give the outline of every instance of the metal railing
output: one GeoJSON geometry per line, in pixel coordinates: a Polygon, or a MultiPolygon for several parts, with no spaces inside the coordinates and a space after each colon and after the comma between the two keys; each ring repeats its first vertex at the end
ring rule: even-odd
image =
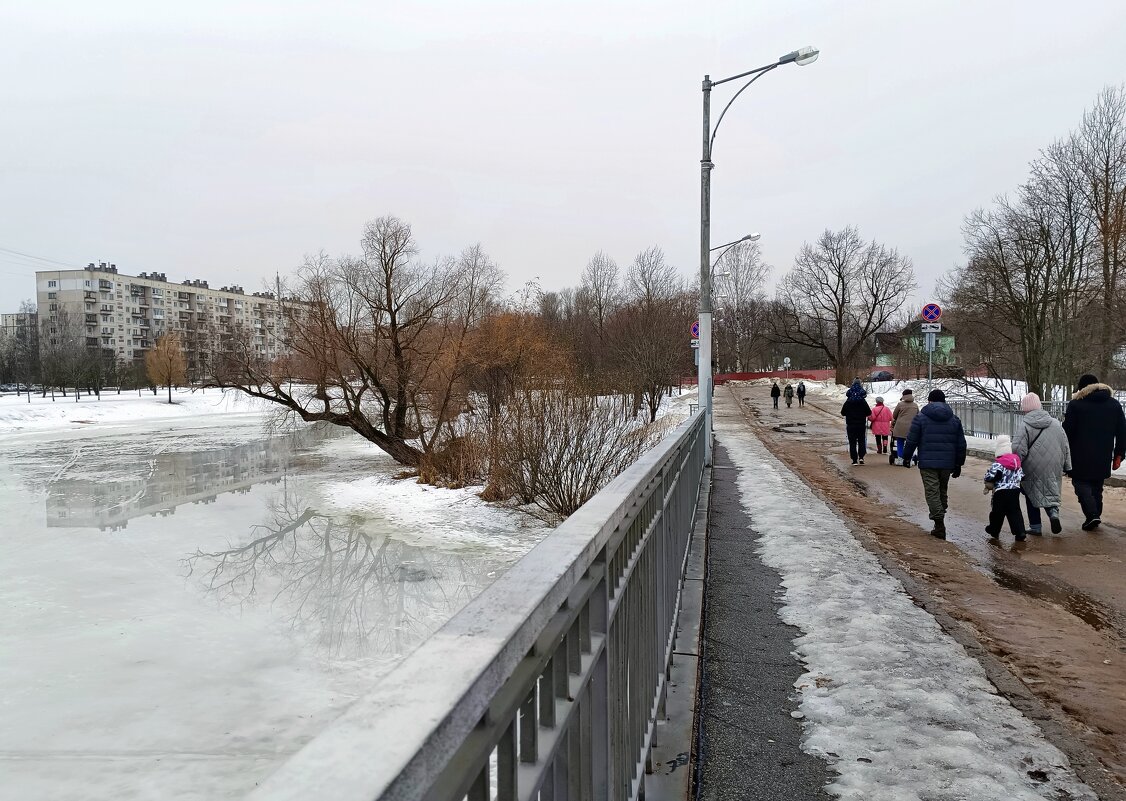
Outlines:
{"type": "Polygon", "coordinates": [[[343,715],[284,764],[249,796],[256,801],[353,801],[564,800],[625,801],[644,796],[645,771],[658,717],[662,715],[688,549],[704,468],[703,414],[699,412],[614,480],[445,625],[343,715]]]}
{"type": "MultiPolygon", "coordinates": [[[[1019,407],[1019,402],[982,402],[954,401],[949,404],[954,412],[960,418],[966,435],[992,438],[1004,434],[1014,438],[1020,426],[1023,415],[1019,407]]],[[[1043,403],[1043,409],[1057,419],[1062,420],[1067,402],[1054,401],[1043,403]]]]}

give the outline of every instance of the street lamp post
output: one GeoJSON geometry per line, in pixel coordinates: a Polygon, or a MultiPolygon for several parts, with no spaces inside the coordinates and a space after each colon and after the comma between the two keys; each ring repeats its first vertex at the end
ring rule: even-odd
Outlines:
{"type": "Polygon", "coordinates": [[[705,463],[712,464],[712,436],[713,414],[712,387],[712,316],[710,224],[710,174],[714,165],[711,158],[715,135],[727,111],[740,94],[761,76],[785,64],[793,63],[803,66],[817,60],[819,51],[810,46],[782,56],[774,63],[714,82],[706,74],[703,81],[703,115],[701,173],[701,190],[700,303],[699,316],[700,330],[698,384],[701,405],[705,410],[705,463]],[[711,124],[711,91],[713,87],[748,76],[752,76],[735,94],[721,112],[714,129],[711,124]]]}

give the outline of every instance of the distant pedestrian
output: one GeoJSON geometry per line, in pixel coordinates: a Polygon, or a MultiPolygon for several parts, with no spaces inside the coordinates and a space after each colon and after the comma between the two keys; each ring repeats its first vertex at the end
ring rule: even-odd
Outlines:
{"type": "Polygon", "coordinates": [[[841,414],[845,419],[850,458],[853,465],[863,465],[866,452],[866,422],[872,411],[865,399],[866,393],[857,380],[847,392],[845,401],[841,410],[841,414]]]}
{"type": "Polygon", "coordinates": [[[889,463],[894,465],[897,457],[902,458],[904,446],[913,421],[918,413],[919,408],[914,399],[912,389],[905,389],[894,411],[892,421],[892,436],[894,440],[894,446],[889,457],[889,463]]]}
{"type": "Polygon", "coordinates": [[[775,380],[770,391],[770,395],[773,401],[773,409],[779,409],[779,399],[781,395],[781,390],[776,381],[775,380]]]}
{"type": "Polygon", "coordinates": [[[804,403],[806,392],[806,388],[803,381],[799,381],[796,394],[798,399],[799,407],[804,407],[804,403]]]}
{"type": "Polygon", "coordinates": [[[893,414],[890,408],[885,405],[882,397],[877,397],[875,404],[868,418],[871,425],[876,443],[876,454],[889,453],[888,442],[891,431],[891,425],[893,414]]]}
{"type": "Polygon", "coordinates": [[[1071,454],[1067,436],[1060,423],[1042,409],[1040,398],[1034,393],[1028,393],[1021,401],[1021,410],[1025,416],[1013,442],[1013,452],[1020,457],[1024,474],[1022,486],[1028,514],[1028,532],[1039,536],[1042,531],[1041,508],[1047,512],[1053,533],[1061,533],[1062,527],[1059,515],[1062,475],[1072,471],[1071,454]]]}
{"type": "Polygon", "coordinates": [[[946,538],[944,519],[948,506],[948,485],[950,478],[958,478],[966,458],[967,445],[961,421],[945,402],[945,394],[940,390],[933,390],[928,397],[928,402],[913,419],[903,451],[904,467],[910,467],[911,459],[916,450],[920,451],[919,467],[930,517],[935,524],[930,534],[942,539],[946,538]]]}
{"type": "Polygon", "coordinates": [[[793,387],[788,383],[787,383],[784,389],[784,395],[787,408],[791,408],[795,392],[793,387]]]}
{"type": "Polygon", "coordinates": [[[1114,396],[1111,387],[1098,381],[1097,376],[1086,374],[1079,378],[1077,388],[1066,408],[1063,426],[1068,438],[1072,460],[1071,476],[1074,489],[1085,517],[1082,529],[1089,531],[1100,526],[1103,507],[1103,483],[1121,464],[1126,452],[1126,419],[1121,405],[1114,396]]]}
{"type": "Polygon", "coordinates": [[[991,508],[988,524],[985,529],[992,539],[998,539],[1002,525],[1007,518],[1011,532],[1017,541],[1024,541],[1026,537],[1023,517],[1020,506],[1021,486],[1023,475],[1020,457],[1013,452],[1010,437],[1002,435],[997,438],[995,449],[995,459],[985,474],[985,492],[993,492],[991,508]]]}

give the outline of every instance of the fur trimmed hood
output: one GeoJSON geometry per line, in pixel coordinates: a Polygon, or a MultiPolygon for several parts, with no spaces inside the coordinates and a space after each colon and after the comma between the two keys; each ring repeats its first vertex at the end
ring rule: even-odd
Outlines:
{"type": "Polygon", "coordinates": [[[1109,395],[1113,397],[1114,391],[1109,385],[1101,383],[1095,383],[1087,386],[1082,389],[1075,392],[1072,396],[1071,400],[1081,400],[1088,397],[1098,390],[1105,390],[1109,395]]]}

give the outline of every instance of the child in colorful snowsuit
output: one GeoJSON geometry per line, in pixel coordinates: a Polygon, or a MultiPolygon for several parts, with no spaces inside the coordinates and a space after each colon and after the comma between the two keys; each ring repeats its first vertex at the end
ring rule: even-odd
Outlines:
{"type": "Polygon", "coordinates": [[[1024,541],[1026,536],[1023,516],[1020,503],[1023,474],[1020,457],[1012,452],[1010,436],[1002,435],[997,438],[995,450],[996,457],[986,473],[984,493],[993,492],[992,506],[986,531],[993,539],[998,539],[1003,522],[1007,519],[1012,533],[1017,541],[1024,541]]]}

